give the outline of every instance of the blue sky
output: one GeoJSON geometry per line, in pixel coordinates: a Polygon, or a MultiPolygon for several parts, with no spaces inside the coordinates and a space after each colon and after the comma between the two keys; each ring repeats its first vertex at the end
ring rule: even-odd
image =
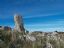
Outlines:
{"type": "Polygon", "coordinates": [[[27,29],[25,30],[33,31],[37,31],[35,30],[40,31],[53,31],[57,30],[60,31],[64,31],[64,0],[0,0],[0,25],[9,26],[14,27],[14,19],[13,18],[14,14],[19,14],[23,16],[24,24],[26,26],[23,26],[27,29]]]}

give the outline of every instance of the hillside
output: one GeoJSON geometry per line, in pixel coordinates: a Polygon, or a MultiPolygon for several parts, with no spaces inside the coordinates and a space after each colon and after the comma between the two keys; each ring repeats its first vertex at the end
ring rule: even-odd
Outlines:
{"type": "Polygon", "coordinates": [[[3,30],[1,31],[0,32],[0,48],[64,48],[64,33],[62,32],[47,32],[49,33],[45,32],[35,32],[22,34],[18,32],[13,32],[15,31],[11,32],[8,32],[3,30]]]}

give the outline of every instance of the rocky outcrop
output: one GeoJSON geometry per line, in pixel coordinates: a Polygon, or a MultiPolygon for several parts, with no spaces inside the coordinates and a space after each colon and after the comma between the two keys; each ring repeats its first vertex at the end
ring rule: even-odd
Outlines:
{"type": "Polygon", "coordinates": [[[25,32],[23,21],[23,20],[22,16],[18,15],[15,15],[14,18],[15,24],[15,28],[18,32],[23,33],[25,32]]]}
{"type": "Polygon", "coordinates": [[[4,30],[9,32],[12,31],[12,28],[7,26],[0,26],[0,30],[4,30]]]}

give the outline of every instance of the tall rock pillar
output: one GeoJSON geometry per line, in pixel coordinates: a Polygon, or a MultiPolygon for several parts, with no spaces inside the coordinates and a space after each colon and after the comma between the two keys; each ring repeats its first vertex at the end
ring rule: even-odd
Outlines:
{"type": "Polygon", "coordinates": [[[18,15],[15,15],[14,18],[15,24],[15,28],[18,32],[23,33],[25,32],[23,21],[23,20],[22,16],[18,15]]]}

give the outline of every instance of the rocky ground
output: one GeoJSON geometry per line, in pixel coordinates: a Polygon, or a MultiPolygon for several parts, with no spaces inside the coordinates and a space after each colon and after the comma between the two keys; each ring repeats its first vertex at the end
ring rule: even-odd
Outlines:
{"type": "Polygon", "coordinates": [[[0,48],[64,48],[64,33],[62,32],[33,32],[22,34],[18,32],[10,32],[4,31],[0,31],[0,48]]]}

